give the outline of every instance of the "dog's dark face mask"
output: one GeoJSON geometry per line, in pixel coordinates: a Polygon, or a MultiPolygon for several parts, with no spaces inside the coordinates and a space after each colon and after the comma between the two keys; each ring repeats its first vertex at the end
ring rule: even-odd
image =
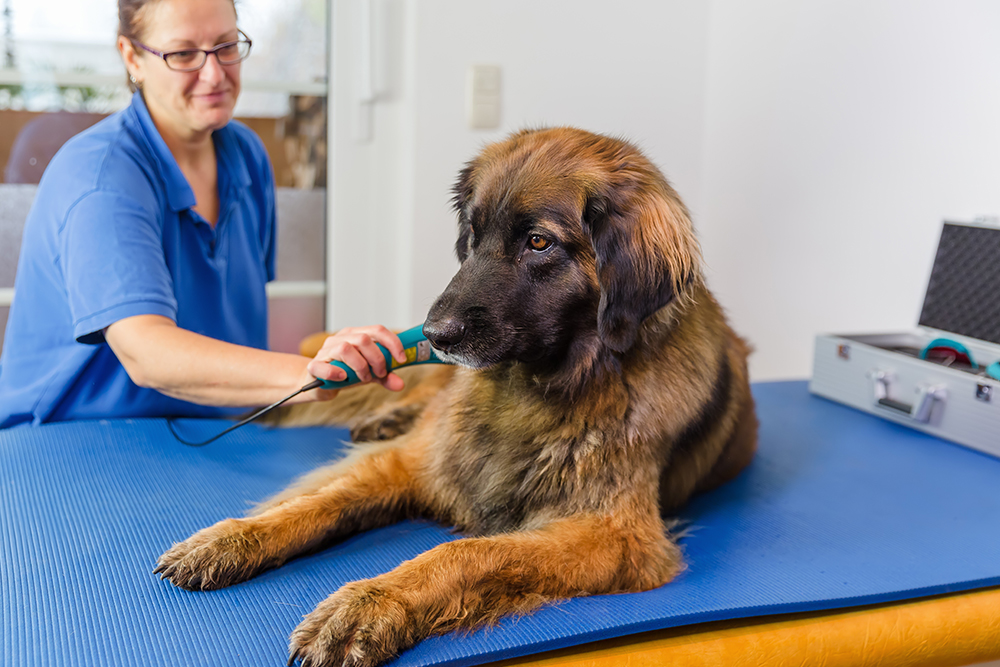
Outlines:
{"type": "Polygon", "coordinates": [[[478,369],[516,360],[543,370],[559,368],[573,344],[623,353],[634,345],[643,320],[676,298],[676,267],[694,270],[693,263],[671,264],[670,256],[698,254],[685,246],[689,240],[673,228],[689,224],[684,210],[680,226],[659,188],[670,188],[646,162],[635,166],[626,161],[636,154],[630,145],[574,130],[526,131],[488,149],[464,169],[456,185],[454,203],[459,216],[459,237],[455,248],[462,267],[431,308],[423,332],[446,360],[478,369]]]}
{"type": "Polygon", "coordinates": [[[477,369],[514,361],[541,367],[560,365],[573,338],[595,329],[600,293],[593,276],[594,257],[580,227],[578,209],[569,202],[550,202],[546,209],[531,208],[509,184],[498,182],[486,193],[458,205],[460,230],[456,251],[462,266],[431,308],[423,331],[444,359],[477,369]]]}

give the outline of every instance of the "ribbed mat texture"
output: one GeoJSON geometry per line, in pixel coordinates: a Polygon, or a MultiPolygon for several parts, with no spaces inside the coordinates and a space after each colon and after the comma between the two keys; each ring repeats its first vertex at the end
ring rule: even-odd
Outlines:
{"type": "MultiPolygon", "coordinates": [[[[0,664],[20,666],[148,665],[283,666],[288,636],[304,614],[345,582],[377,575],[442,542],[460,538],[441,526],[414,521],[361,535],[228,590],[196,593],[180,590],[150,573],[158,556],[173,543],[222,518],[239,515],[301,473],[337,457],[346,432],[327,429],[268,430],[251,425],[199,450],[174,441],[162,420],[114,420],[0,430],[0,664]]],[[[693,502],[682,514],[689,531],[683,542],[689,568],[672,583],[651,592],[570,600],[479,633],[431,638],[400,657],[396,666],[471,665],[620,635],[701,622],[779,613],[829,609],[1000,585],[1000,461],[810,395],[803,381],[755,385],[761,424],[760,452],[751,466],[732,483],[693,502]]],[[[180,421],[179,428],[189,439],[213,434],[224,422],[180,421]]]]}

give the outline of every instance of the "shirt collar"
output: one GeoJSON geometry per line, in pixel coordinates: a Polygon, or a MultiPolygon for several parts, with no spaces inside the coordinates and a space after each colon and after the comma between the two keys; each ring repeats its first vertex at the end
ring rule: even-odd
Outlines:
{"type": "Polygon", "coordinates": [[[166,187],[168,203],[172,211],[176,212],[193,207],[196,203],[196,198],[174,157],[170,151],[156,127],[150,115],[141,92],[137,91],[133,96],[130,108],[137,123],[138,129],[147,146],[152,152],[157,162],[161,167],[158,172],[166,187]]]}
{"type": "MultiPolygon", "coordinates": [[[[166,187],[168,202],[172,211],[177,212],[194,207],[197,199],[176,161],[153,122],[141,93],[137,91],[133,96],[131,107],[140,132],[147,145],[163,168],[159,172],[166,187]]],[[[233,129],[228,124],[213,133],[219,170],[218,174],[219,182],[227,188],[239,187],[248,189],[253,182],[243,159],[233,129]]],[[[220,187],[220,195],[226,195],[220,187]]]]}
{"type": "Polygon", "coordinates": [[[217,159],[219,164],[219,173],[220,183],[226,183],[228,188],[249,188],[252,184],[252,180],[245,162],[244,154],[239,145],[239,141],[232,126],[234,122],[231,122],[213,133],[215,141],[217,159]]]}

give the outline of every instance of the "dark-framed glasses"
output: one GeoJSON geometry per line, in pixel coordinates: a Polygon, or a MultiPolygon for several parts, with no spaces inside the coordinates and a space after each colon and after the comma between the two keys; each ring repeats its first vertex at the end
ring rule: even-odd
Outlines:
{"type": "Polygon", "coordinates": [[[235,41],[220,44],[211,49],[188,49],[166,52],[158,51],[132,39],[134,45],[162,59],[170,70],[182,72],[191,72],[201,69],[205,64],[209,55],[215,54],[220,65],[234,65],[240,63],[249,56],[253,42],[242,30],[238,30],[240,38],[235,41]]]}

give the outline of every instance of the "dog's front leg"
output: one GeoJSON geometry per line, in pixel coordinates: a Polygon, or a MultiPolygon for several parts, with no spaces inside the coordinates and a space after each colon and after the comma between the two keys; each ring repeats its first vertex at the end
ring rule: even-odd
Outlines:
{"type": "Polygon", "coordinates": [[[558,520],[536,530],[445,543],[379,577],[346,584],[309,614],[291,635],[289,665],[299,659],[303,667],[340,666],[374,666],[392,658],[428,636],[459,628],[471,629],[491,623],[508,614],[524,613],[553,600],[577,596],[652,589],[671,579],[683,567],[679,549],[667,536],[660,518],[652,513],[642,519],[589,515],[558,520]]]}
{"type": "Polygon", "coordinates": [[[277,567],[290,559],[355,532],[389,524],[401,519],[414,508],[413,481],[404,451],[398,448],[385,448],[375,453],[365,456],[321,487],[285,500],[256,515],[240,519],[227,519],[200,531],[183,542],[176,544],[161,556],[154,571],[183,588],[194,590],[216,589],[244,581],[265,570],[277,567]]]}

